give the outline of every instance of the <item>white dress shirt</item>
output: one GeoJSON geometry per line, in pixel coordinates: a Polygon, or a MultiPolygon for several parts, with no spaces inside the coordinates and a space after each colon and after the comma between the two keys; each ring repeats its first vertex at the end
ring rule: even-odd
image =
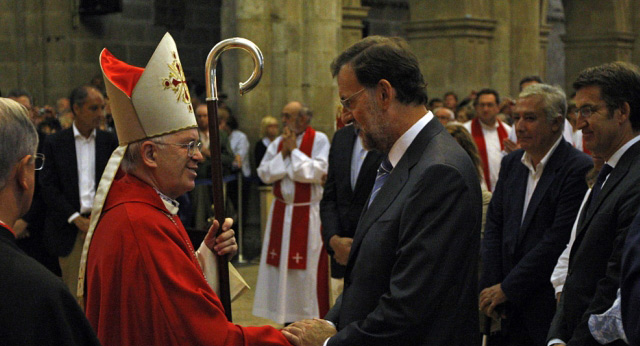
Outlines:
{"type": "Polygon", "coordinates": [[[96,129],[92,131],[88,138],[82,135],[77,128],[74,121],[73,126],[77,164],[78,182],[80,202],[80,210],[69,217],[68,222],[71,223],[81,214],[91,213],[96,188],[95,175],[96,171],[95,162],[95,153],[96,145],[95,141],[96,135],[96,129]]]}
{"type": "MultiPolygon", "coordinates": [[[[363,148],[362,140],[358,134],[354,143],[352,154],[350,176],[350,181],[352,190],[354,190],[362,165],[369,151],[363,148]]],[[[356,129],[356,135],[358,132],[356,129]]]]}
{"type": "Polygon", "coordinates": [[[529,154],[525,152],[521,159],[522,164],[529,169],[525,199],[521,222],[523,222],[525,217],[530,200],[540,179],[547,164],[551,156],[558,146],[562,137],[559,137],[550,149],[536,166],[534,168],[529,154]]]}
{"type": "Polygon", "coordinates": [[[249,149],[250,145],[246,135],[242,132],[238,130],[233,130],[229,136],[230,145],[234,155],[240,155],[242,161],[242,165],[241,169],[244,177],[249,177],[251,173],[250,164],[248,159],[249,149]]]}

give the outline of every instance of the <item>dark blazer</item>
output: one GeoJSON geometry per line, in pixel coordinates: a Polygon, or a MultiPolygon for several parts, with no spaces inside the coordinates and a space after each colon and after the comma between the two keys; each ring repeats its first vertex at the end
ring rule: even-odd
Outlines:
{"type": "Polygon", "coordinates": [[[370,193],[375,181],[377,170],[384,155],[376,151],[370,151],[363,162],[353,190],[351,186],[351,163],[354,145],[358,137],[353,126],[347,126],[335,132],[331,145],[328,162],[329,163],[328,176],[324,188],[323,198],[320,203],[320,213],[322,224],[322,234],[325,246],[331,257],[331,277],[340,278],[344,277],[345,266],[338,264],[333,257],[333,250],[329,244],[329,240],[335,235],[353,238],[363,208],[367,202],[370,193]]]}
{"type": "MultiPolygon", "coordinates": [[[[549,332],[548,339],[558,338],[570,345],[599,345],[590,333],[587,323],[590,315],[603,312],[610,308],[616,297],[617,290],[620,285],[620,274],[622,250],[628,230],[640,206],[640,142],[635,144],[625,152],[608,178],[596,200],[596,208],[588,213],[586,206],[581,214],[574,243],[570,253],[568,271],[561,298],[549,332]]],[[[619,339],[614,345],[625,345],[619,339]]]]}
{"type": "Polygon", "coordinates": [[[0,345],[96,345],[100,344],[84,313],[63,282],[44,267],[19,249],[12,233],[0,226],[0,285],[0,293],[2,300],[0,307],[0,345]]]}
{"type": "MultiPolygon", "coordinates": [[[[45,164],[40,176],[42,195],[47,207],[44,234],[45,243],[52,254],[59,256],[66,256],[71,252],[78,231],[76,226],[67,222],[68,218],[74,213],[80,211],[80,203],[76,154],[73,127],[46,137],[43,149],[45,156],[45,164]]],[[[112,152],[118,145],[115,135],[98,129],[96,133],[95,182],[96,189],[112,152]]]]}
{"type": "Polygon", "coordinates": [[[508,317],[503,322],[503,331],[514,338],[527,337],[537,345],[544,345],[556,305],[554,290],[549,280],[558,258],[569,241],[571,230],[587,188],[585,175],[593,165],[591,157],[577,150],[561,138],[557,147],[550,157],[532,195],[523,221],[524,204],[530,171],[521,161],[525,150],[517,150],[503,158],[499,176],[488,211],[482,248],[483,270],[480,289],[502,283],[501,287],[508,299],[504,309],[508,317]]]}
{"type": "Polygon", "coordinates": [[[467,154],[436,119],[432,119],[420,132],[390,174],[377,196],[361,216],[356,232],[345,274],[344,292],[325,318],[337,324],[338,333],[330,339],[328,345],[453,345],[468,346],[478,344],[477,261],[479,249],[482,198],[476,170],[467,154]]]}
{"type": "Polygon", "coordinates": [[[622,319],[625,333],[630,345],[635,346],[640,345],[640,212],[635,218],[629,230],[624,247],[622,262],[621,285],[621,305],[622,319]]]}

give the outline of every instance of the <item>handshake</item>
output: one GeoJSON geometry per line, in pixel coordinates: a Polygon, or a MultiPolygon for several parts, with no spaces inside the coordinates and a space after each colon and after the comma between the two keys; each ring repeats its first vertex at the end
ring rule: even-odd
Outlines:
{"type": "Polygon", "coordinates": [[[321,319],[309,319],[303,320],[291,324],[282,330],[283,335],[287,338],[289,342],[296,346],[322,346],[328,338],[336,334],[338,332],[332,322],[321,319]]]}

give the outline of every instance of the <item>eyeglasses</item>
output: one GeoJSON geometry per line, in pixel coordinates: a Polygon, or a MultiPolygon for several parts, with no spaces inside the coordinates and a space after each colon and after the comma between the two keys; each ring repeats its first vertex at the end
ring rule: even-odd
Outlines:
{"type": "Polygon", "coordinates": [[[356,92],[347,98],[345,99],[341,99],[340,102],[344,109],[349,111],[353,110],[351,108],[351,102],[354,97],[361,93],[366,89],[364,88],[362,88],[362,89],[356,92]]]}
{"type": "Polygon", "coordinates": [[[580,117],[581,116],[584,118],[588,118],[594,113],[598,111],[599,109],[603,107],[604,106],[582,106],[584,107],[575,110],[574,113],[576,117],[580,117]]]}
{"type": "Polygon", "coordinates": [[[196,147],[198,151],[200,151],[202,147],[202,142],[199,140],[195,141],[195,140],[185,144],[179,144],[163,142],[156,142],[156,144],[172,145],[176,146],[185,147],[187,148],[187,153],[190,158],[194,156],[196,152],[196,147]]]}
{"type": "Polygon", "coordinates": [[[44,166],[45,156],[45,155],[41,153],[37,153],[32,157],[34,158],[34,162],[35,170],[42,170],[43,166],[44,166]]]}

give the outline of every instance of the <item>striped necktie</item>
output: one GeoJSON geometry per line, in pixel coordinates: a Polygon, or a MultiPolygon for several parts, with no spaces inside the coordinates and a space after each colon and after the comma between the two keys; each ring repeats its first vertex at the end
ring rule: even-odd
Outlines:
{"type": "Polygon", "coordinates": [[[371,203],[375,198],[381,188],[388,177],[393,167],[388,158],[385,158],[381,163],[378,169],[377,174],[375,181],[369,201],[367,207],[369,207],[371,203]]]}

